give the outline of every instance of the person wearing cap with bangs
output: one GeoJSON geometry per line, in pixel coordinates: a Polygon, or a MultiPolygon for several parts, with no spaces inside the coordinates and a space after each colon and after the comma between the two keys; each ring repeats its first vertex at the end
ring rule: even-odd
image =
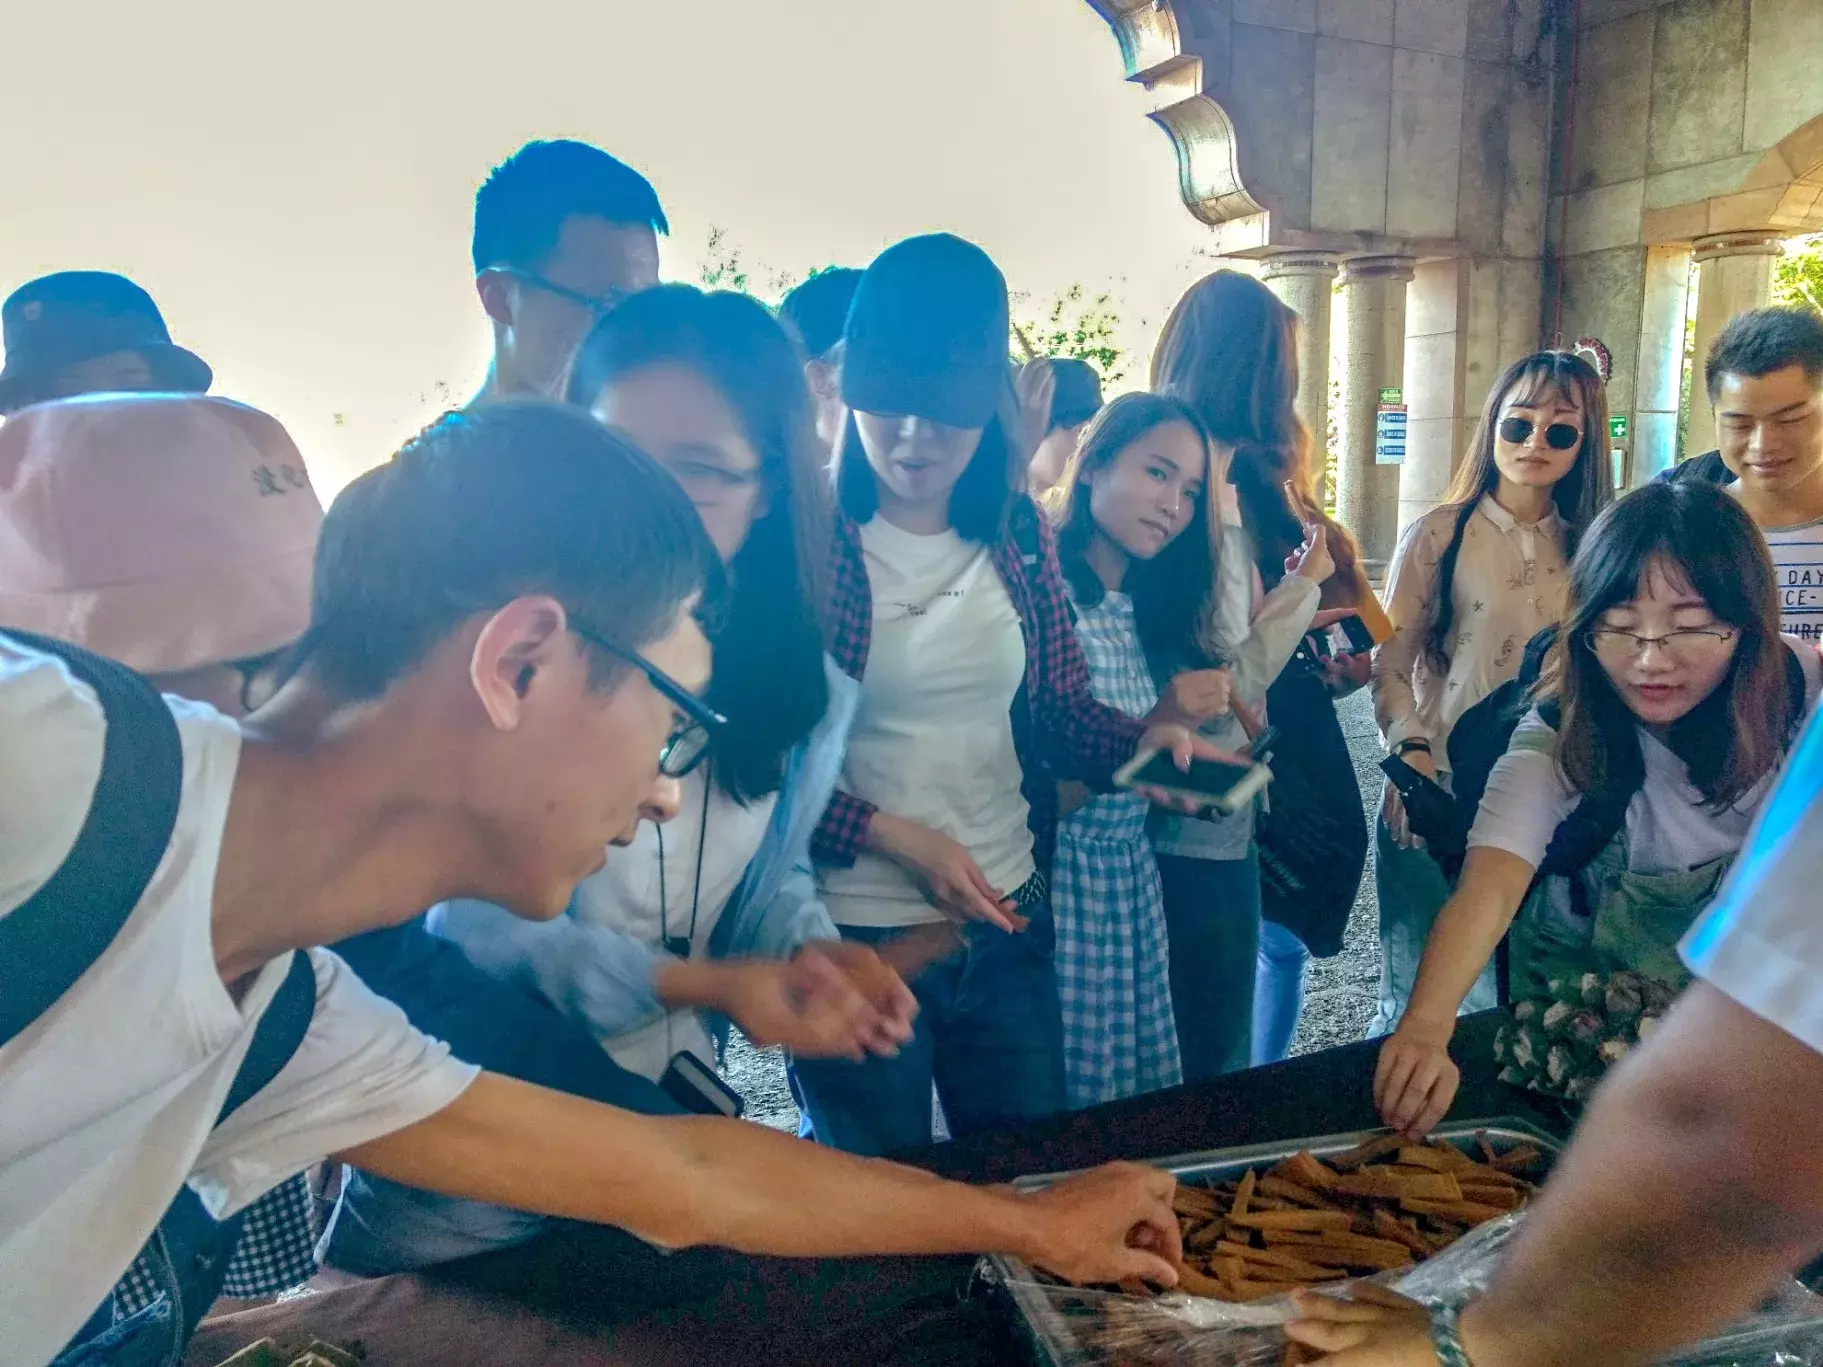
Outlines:
{"type": "Polygon", "coordinates": [[[5,361],[0,373],[0,415],[9,415],[33,404],[91,393],[142,392],[205,393],[213,381],[212,369],[198,355],[174,344],[158,307],[144,289],[121,275],[96,271],[67,271],[39,277],[18,288],[0,306],[0,333],[4,337],[5,361]]]}
{"type": "Polygon", "coordinates": [[[219,401],[146,396],[39,405],[0,433],[0,803],[0,1316],[8,1362],[172,1361],[219,1289],[240,1213],[329,1154],[391,1179],[456,1196],[616,1227],[664,1247],[707,1245],[786,1256],[1001,1251],[1087,1282],[1141,1274],[1170,1284],[1177,1239],[1166,1175],[1115,1166],[1033,1198],[968,1187],[888,1164],[858,1162],[736,1120],[638,1115],[476,1068],[412,1026],[320,945],[415,919],[423,907],[456,896],[484,896],[531,918],[551,918],[637,822],[676,806],[675,770],[724,724],[701,701],[710,655],[694,614],[715,588],[715,554],[687,498],[657,464],[586,415],[540,400],[504,401],[442,418],[342,493],[317,538],[309,623],[277,676],[257,666],[300,625],[294,582],[318,516],[300,462],[271,420],[219,401]],[[200,702],[156,694],[118,665],[52,638],[76,634],[234,707],[277,689],[242,721],[200,702]],[[76,429],[130,411],[134,441],[115,436],[103,461],[84,460],[76,429]],[[112,1289],[142,1258],[152,1298],[135,1312],[112,1289]],[[216,462],[201,480],[171,474],[209,452],[216,462]],[[86,556],[80,576],[59,572],[73,551],[86,556]]]}
{"type": "Polygon", "coordinates": [[[1063,1041],[1048,885],[1060,779],[1109,790],[1114,772],[1143,748],[1216,756],[1168,702],[1142,720],[1096,701],[1070,616],[1052,531],[1024,490],[1027,453],[1008,357],[1008,298],[1003,275],[982,249],[951,235],[927,235],[890,246],[864,273],[847,316],[839,377],[848,416],[836,457],[837,505],[829,590],[832,658],[862,685],[843,772],[812,846],[825,903],[843,936],[873,946],[958,925],[953,952],[910,982],[921,1008],[913,1040],[894,1058],[796,1061],[796,1078],[818,1139],[855,1152],[888,1153],[931,1140],[933,1081],[952,1136],[1014,1125],[1064,1109],[1063,1041]]]}

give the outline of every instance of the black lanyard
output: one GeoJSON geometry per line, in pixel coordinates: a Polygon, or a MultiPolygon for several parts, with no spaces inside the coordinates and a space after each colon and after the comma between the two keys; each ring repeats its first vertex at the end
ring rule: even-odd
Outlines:
{"type": "Polygon", "coordinates": [[[668,902],[663,831],[662,824],[656,826],[659,858],[659,880],[661,943],[666,952],[679,959],[688,959],[691,955],[697,930],[711,785],[713,781],[712,765],[705,765],[702,771],[704,787],[699,834],[699,841],[692,893],[688,935],[672,937],[668,924],[668,902]]]}

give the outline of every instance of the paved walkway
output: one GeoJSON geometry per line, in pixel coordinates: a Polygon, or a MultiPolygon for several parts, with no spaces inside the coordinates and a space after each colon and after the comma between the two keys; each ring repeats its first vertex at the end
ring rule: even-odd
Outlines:
{"type": "MultiPolygon", "coordinates": [[[[1379,968],[1377,933],[1377,899],[1371,843],[1367,868],[1341,954],[1312,964],[1305,1012],[1291,1049],[1294,1055],[1358,1040],[1374,1010],[1379,968]]],[[[757,1051],[736,1031],[728,1047],[727,1066],[731,1082],[747,1098],[747,1117],[781,1128],[795,1129],[798,1114],[788,1088],[779,1050],[757,1051]]],[[[1342,702],[1338,708],[1370,822],[1374,819],[1380,801],[1381,775],[1377,766],[1382,753],[1373,720],[1370,693],[1364,688],[1342,702]]]]}

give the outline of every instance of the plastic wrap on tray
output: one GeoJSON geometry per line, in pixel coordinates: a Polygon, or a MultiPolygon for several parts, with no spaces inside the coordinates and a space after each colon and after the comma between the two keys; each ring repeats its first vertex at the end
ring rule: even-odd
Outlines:
{"type": "MultiPolygon", "coordinates": [[[[1288,1360],[1283,1325],[1293,1317],[1289,1299],[1283,1296],[1249,1303],[1234,1303],[1175,1294],[1145,1297],[1032,1280],[1019,1282],[1025,1293],[1038,1295],[1069,1328],[1075,1347],[1063,1367],[1276,1367],[1288,1360]]],[[[1758,1312],[1709,1341],[1664,1360],[1664,1367],[1823,1367],[1823,1299],[1789,1278],[1758,1312]]],[[[1525,1213],[1521,1211],[1484,1224],[1435,1256],[1408,1269],[1364,1279],[1426,1304],[1461,1304],[1484,1290],[1525,1213]]]]}

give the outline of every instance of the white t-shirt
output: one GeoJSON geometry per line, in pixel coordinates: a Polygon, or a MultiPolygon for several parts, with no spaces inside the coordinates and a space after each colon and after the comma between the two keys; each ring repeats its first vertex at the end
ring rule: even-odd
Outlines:
{"type": "MultiPolygon", "coordinates": [[[[1690,780],[1687,767],[1659,738],[1638,727],[1646,780],[1627,808],[1626,829],[1629,870],[1645,874],[1690,870],[1739,850],[1775,776],[1769,774],[1733,804],[1716,812],[1690,780]]],[[[1581,796],[1568,785],[1556,762],[1557,734],[1534,709],[1516,726],[1508,749],[1493,767],[1467,844],[1502,849],[1537,868],[1559,823],[1578,805],[1581,796]]],[[[1815,647],[1794,641],[1804,668],[1808,703],[1816,700],[1820,669],[1815,647]]]]}
{"type": "MultiPolygon", "coordinates": [[[[185,752],[183,790],[173,838],[141,902],[108,949],[61,999],[0,1050],[0,1353],[6,1362],[41,1363],[61,1349],[127,1268],[186,1179],[213,1215],[225,1217],[323,1157],[405,1127],[450,1105],[477,1073],[411,1027],[397,1008],[373,996],[337,957],[309,950],[317,981],[317,1010],[303,1045],[273,1082],[210,1132],[256,1027],[291,965],[289,953],[262,968],[237,1005],[218,976],[211,944],[212,886],[241,744],[236,724],[204,706],[170,698],[185,752]]],[[[0,639],[0,916],[15,910],[51,876],[72,848],[98,782],[106,726],[95,695],[58,662],[0,639]]]]}
{"type": "MultiPolygon", "coordinates": [[[[839,788],[888,812],[938,830],[965,845],[994,889],[1010,894],[1036,871],[1021,769],[1014,745],[1009,711],[1026,674],[1026,653],[1020,622],[988,549],[948,531],[932,536],[910,534],[877,515],[861,529],[860,538],[873,598],[872,640],[839,788]]],[[[945,919],[896,862],[863,852],[851,868],[819,870],[825,901],[838,925],[899,926],[945,919]]]]}
{"type": "MultiPolygon", "coordinates": [[[[704,790],[712,771],[706,764],[682,780],[682,799],[677,817],[663,827],[665,914],[660,916],[660,828],[642,821],[632,845],[611,851],[606,866],[578,886],[569,913],[584,922],[623,931],[656,948],[662,946],[666,935],[691,938],[693,957],[704,958],[711,935],[764,838],[778,801],[776,792],[743,807],[709,783],[706,829],[704,823],[704,790]],[[691,913],[699,853],[702,861],[700,898],[692,934],[691,913]]],[[[699,1012],[683,1009],[602,1042],[619,1065],[656,1081],[677,1052],[688,1049],[713,1068],[715,1057],[709,1028],[699,1012]]]]}
{"type": "Polygon", "coordinates": [[[1680,949],[1691,971],[1758,1015],[1823,1053],[1823,916],[1818,915],[1818,888],[1823,885],[1823,724],[1813,718],[1787,765],[1785,775],[1765,806],[1729,878],[1709,910],[1686,937],[1680,949]]]}
{"type": "MultiPolygon", "coordinates": [[[[1823,645],[1823,518],[1815,521],[1787,526],[1761,529],[1772,559],[1780,604],[1781,631],[1808,641],[1815,645],[1823,645]]],[[[1726,487],[1738,498],[1741,485],[1738,480],[1726,487]]]]}

